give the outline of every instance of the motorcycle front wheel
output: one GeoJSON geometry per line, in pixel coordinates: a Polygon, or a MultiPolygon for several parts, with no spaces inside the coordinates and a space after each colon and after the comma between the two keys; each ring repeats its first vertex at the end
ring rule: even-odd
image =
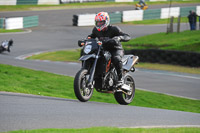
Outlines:
{"type": "Polygon", "coordinates": [[[124,78],[124,82],[125,84],[130,86],[131,87],[131,91],[126,93],[122,92],[115,92],[114,95],[115,98],[118,103],[122,105],[126,105],[130,104],[133,100],[135,93],[135,84],[134,80],[131,75],[127,73],[128,74],[125,74],[124,78]]]}
{"type": "Polygon", "coordinates": [[[89,78],[88,71],[85,69],[81,69],[76,75],[74,81],[74,92],[76,96],[78,99],[79,100],[82,102],[84,102],[88,101],[91,97],[93,93],[93,90],[95,89],[87,87],[87,83],[89,78]]]}

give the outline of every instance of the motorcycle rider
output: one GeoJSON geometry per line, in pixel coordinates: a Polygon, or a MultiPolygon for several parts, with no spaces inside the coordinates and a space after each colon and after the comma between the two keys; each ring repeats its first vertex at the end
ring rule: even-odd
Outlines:
{"type": "Polygon", "coordinates": [[[139,6],[140,4],[142,8],[146,5],[145,0],[140,0],[139,2],[139,6]]]}
{"type": "Polygon", "coordinates": [[[0,53],[4,51],[6,51],[10,52],[10,48],[13,44],[13,40],[12,39],[8,41],[7,40],[3,41],[0,46],[0,53]]]}
{"type": "Polygon", "coordinates": [[[114,26],[110,25],[110,18],[107,12],[100,12],[96,14],[95,19],[95,26],[92,31],[92,34],[88,35],[88,38],[94,38],[92,39],[98,38],[98,39],[103,41],[103,48],[107,50],[111,53],[112,57],[112,59],[111,59],[117,71],[118,77],[118,86],[124,85],[123,84],[123,77],[122,72],[123,74],[122,63],[122,58],[124,55],[124,51],[120,42],[123,41],[128,41],[130,40],[130,36],[129,35],[124,33],[116,26],[114,26]],[[109,41],[103,40],[106,38],[110,38],[109,41]]]}

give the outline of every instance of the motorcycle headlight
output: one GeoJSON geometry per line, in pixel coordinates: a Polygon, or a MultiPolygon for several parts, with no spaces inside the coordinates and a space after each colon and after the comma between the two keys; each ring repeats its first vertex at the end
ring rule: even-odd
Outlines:
{"type": "Polygon", "coordinates": [[[84,49],[84,53],[87,54],[91,52],[92,48],[92,46],[90,45],[86,45],[84,49]]]}

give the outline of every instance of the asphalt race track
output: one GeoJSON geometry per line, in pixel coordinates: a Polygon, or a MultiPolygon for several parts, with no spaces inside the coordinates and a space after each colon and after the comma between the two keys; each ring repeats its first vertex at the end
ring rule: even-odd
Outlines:
{"type": "MultiPolygon", "coordinates": [[[[0,92],[0,131],[5,131],[23,129],[56,128],[81,128],[97,126],[135,127],[156,126],[200,126],[200,114],[176,111],[138,107],[125,106],[94,102],[82,103],[76,100],[72,100],[37,96],[29,95],[8,93],[0,92]]],[[[32,69],[45,71],[65,75],[74,76],[80,68],[80,64],[68,62],[68,63],[59,62],[37,61],[32,61],[22,60],[22,57],[41,51],[49,51],[61,49],[71,49],[78,48],[77,44],[77,40],[85,37],[91,33],[92,27],[76,27],[72,26],[72,15],[80,13],[92,13],[100,11],[106,11],[111,12],[116,11],[129,10],[134,7],[128,6],[124,7],[100,8],[84,9],[80,9],[41,11],[8,12],[1,12],[0,15],[2,17],[39,15],[39,26],[31,29],[33,31],[29,33],[5,34],[0,34],[0,41],[12,38],[14,41],[14,47],[11,48],[11,53],[4,53],[0,54],[0,64],[8,64],[32,69]]],[[[167,72],[163,71],[155,71],[142,69],[138,69],[133,75],[136,82],[136,88],[163,93],[173,95],[195,99],[200,99],[199,95],[200,93],[200,76],[188,74],[167,72]]],[[[129,34],[132,38],[149,34],[167,31],[166,30],[166,25],[139,26],[117,24],[125,32],[129,34]]],[[[189,24],[181,24],[181,30],[185,30],[189,29],[189,24]]]]}
{"type": "Polygon", "coordinates": [[[1,131],[15,130],[24,129],[30,129],[53,128],[81,128],[105,126],[120,127],[182,127],[180,126],[189,127],[199,127],[200,121],[200,113],[192,113],[177,111],[147,108],[141,107],[127,106],[111,104],[92,102],[82,103],[78,101],[74,100],[62,99],[56,98],[35,96],[31,95],[15,94],[0,93],[0,106],[1,104],[0,113],[0,127],[1,131]]]}

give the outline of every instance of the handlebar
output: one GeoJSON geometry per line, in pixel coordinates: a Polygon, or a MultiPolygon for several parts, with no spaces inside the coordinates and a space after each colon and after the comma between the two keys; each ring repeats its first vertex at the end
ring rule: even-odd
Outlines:
{"type": "MultiPolygon", "coordinates": [[[[90,38],[89,37],[85,39],[78,40],[78,46],[81,47],[85,45],[86,41],[91,40],[96,40],[98,42],[99,41],[103,42],[101,43],[104,44],[109,43],[107,42],[113,43],[113,40],[114,42],[116,38],[114,37],[115,38],[103,37],[98,38],[100,39],[96,39],[90,38]]],[[[119,41],[119,40],[118,39],[118,41],[119,41]]]]}

